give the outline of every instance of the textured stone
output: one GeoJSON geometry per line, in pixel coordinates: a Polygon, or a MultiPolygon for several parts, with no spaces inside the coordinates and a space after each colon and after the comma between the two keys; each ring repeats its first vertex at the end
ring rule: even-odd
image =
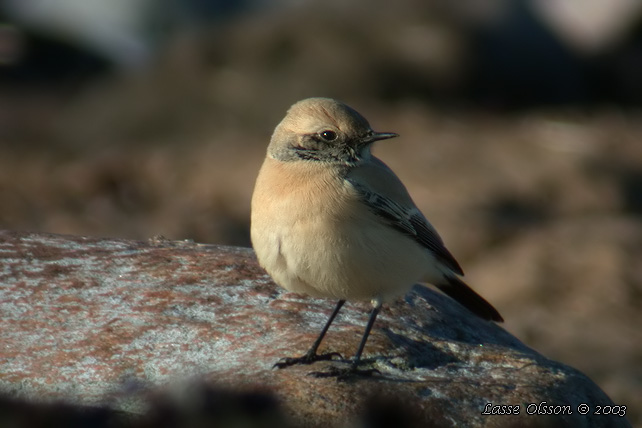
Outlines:
{"type": "MultiPolygon", "coordinates": [[[[294,426],[374,426],[367,421],[388,402],[395,419],[406,417],[420,425],[489,427],[502,426],[566,426],[583,427],[630,426],[624,416],[579,415],[578,406],[584,402],[591,408],[614,404],[589,378],[572,368],[544,358],[498,326],[476,318],[452,300],[432,290],[417,286],[405,297],[383,307],[363,356],[381,375],[342,382],[307,375],[342,362],[324,362],[275,370],[271,367],[280,357],[300,355],[308,349],[336,303],[288,293],[273,284],[256,262],[252,250],[156,239],[145,242],[0,231],[0,392],[11,397],[40,402],[61,401],[67,404],[108,408],[131,413],[145,413],[158,394],[184,398],[193,383],[237,394],[261,394],[272,397],[294,426]],[[569,406],[572,415],[528,415],[530,402],[569,406]],[[520,416],[490,416],[481,414],[487,405],[520,405],[520,416]]],[[[370,311],[369,303],[349,303],[339,315],[320,348],[350,356],[354,353],[370,311]]]]}

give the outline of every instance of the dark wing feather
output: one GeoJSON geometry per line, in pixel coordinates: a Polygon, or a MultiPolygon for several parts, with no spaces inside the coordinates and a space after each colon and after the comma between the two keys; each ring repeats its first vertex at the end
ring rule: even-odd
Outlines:
{"type": "Polygon", "coordinates": [[[458,302],[472,312],[483,319],[499,322],[503,322],[503,318],[493,306],[461,280],[453,276],[445,276],[445,282],[435,284],[440,290],[458,302]]]}
{"type": "Polygon", "coordinates": [[[373,213],[381,217],[391,226],[413,239],[418,243],[433,253],[436,258],[455,273],[463,276],[463,271],[453,256],[445,247],[441,238],[429,224],[425,218],[415,206],[409,207],[404,207],[393,200],[371,190],[353,180],[348,180],[357,191],[363,201],[373,213]]]}

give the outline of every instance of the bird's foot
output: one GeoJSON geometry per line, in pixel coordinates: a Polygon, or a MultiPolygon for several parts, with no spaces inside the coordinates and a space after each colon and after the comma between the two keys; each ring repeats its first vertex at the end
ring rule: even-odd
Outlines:
{"type": "Polygon", "coordinates": [[[294,365],[302,364],[307,365],[311,364],[318,361],[330,361],[334,359],[332,358],[338,357],[339,360],[343,360],[343,357],[340,353],[334,352],[324,354],[308,353],[300,357],[287,357],[283,358],[276,363],[273,367],[280,369],[294,365]]]}
{"type": "Polygon", "coordinates": [[[379,370],[373,368],[367,369],[359,369],[357,365],[352,364],[347,368],[343,368],[331,367],[326,371],[316,372],[312,372],[307,375],[313,376],[319,378],[324,378],[335,377],[339,381],[347,381],[359,377],[370,377],[376,374],[382,374],[379,370]]]}

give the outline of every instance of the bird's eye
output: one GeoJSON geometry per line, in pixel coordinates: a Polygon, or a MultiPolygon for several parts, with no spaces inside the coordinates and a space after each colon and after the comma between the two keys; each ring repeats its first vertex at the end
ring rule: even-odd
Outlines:
{"type": "Polygon", "coordinates": [[[328,142],[336,140],[337,136],[336,132],[335,132],[331,130],[327,130],[320,132],[320,134],[321,138],[328,142]]]}

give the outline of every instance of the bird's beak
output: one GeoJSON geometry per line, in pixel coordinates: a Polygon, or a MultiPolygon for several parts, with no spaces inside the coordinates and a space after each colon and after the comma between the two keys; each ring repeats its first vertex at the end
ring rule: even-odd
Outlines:
{"type": "Polygon", "coordinates": [[[367,137],[365,142],[371,143],[376,141],[394,138],[399,136],[398,134],[394,133],[381,133],[375,132],[368,137],[367,137]]]}
{"type": "Polygon", "coordinates": [[[399,135],[395,133],[375,133],[374,136],[373,135],[375,141],[388,139],[398,137],[399,135]]]}

